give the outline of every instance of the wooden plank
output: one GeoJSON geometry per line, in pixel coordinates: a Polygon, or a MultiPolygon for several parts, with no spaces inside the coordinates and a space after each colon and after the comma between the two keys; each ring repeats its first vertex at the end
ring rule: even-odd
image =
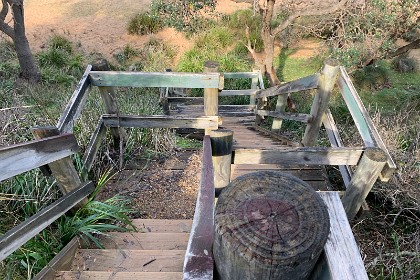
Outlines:
{"type": "MultiPolygon", "coordinates": [[[[212,88],[205,88],[204,91],[204,115],[209,116],[217,116],[219,115],[218,110],[218,89],[219,88],[216,87],[212,88]]],[[[218,72],[219,70],[219,65],[217,62],[211,61],[206,61],[204,64],[204,72],[208,73],[213,72],[218,72]]],[[[205,135],[208,135],[212,129],[208,128],[206,129],[205,130],[205,135]]]]}
{"type": "Polygon", "coordinates": [[[103,121],[102,116],[101,116],[96,127],[96,128],[91,137],[82,160],[83,162],[83,176],[81,177],[85,177],[89,171],[90,171],[96,157],[97,153],[106,134],[106,128],[103,121]]]}
{"type": "MultiPolygon", "coordinates": [[[[259,76],[261,76],[261,71],[259,69],[255,69],[252,71],[258,73],[258,76],[251,79],[251,89],[259,89],[258,85],[259,81],[259,76]]],[[[250,96],[250,101],[249,105],[256,105],[256,93],[251,95],[250,96]]]]}
{"type": "Polygon", "coordinates": [[[261,116],[268,116],[276,118],[286,119],[291,120],[307,123],[311,122],[312,118],[312,116],[308,114],[294,113],[288,112],[274,111],[260,110],[256,110],[255,113],[261,116]]]}
{"type": "Polygon", "coordinates": [[[353,235],[340,199],[336,192],[318,192],[328,209],[330,220],[330,233],[324,248],[325,256],[328,268],[329,274],[327,277],[320,279],[343,280],[369,280],[356,242],[353,235]]]}
{"type": "Polygon", "coordinates": [[[0,237],[0,261],[4,259],[13,252],[44,229],[69,210],[94,190],[95,186],[92,182],[87,182],[78,188],[62,197],[49,206],[47,207],[10,230],[0,237]]]}
{"type": "Polygon", "coordinates": [[[192,220],[178,220],[156,219],[133,219],[132,222],[135,227],[141,232],[159,232],[163,233],[168,232],[181,232],[179,233],[185,232],[189,233],[191,229],[192,220]]]}
{"type": "Polygon", "coordinates": [[[365,144],[368,147],[378,147],[385,151],[387,158],[387,163],[383,170],[382,170],[380,179],[385,182],[389,180],[396,169],[396,165],[388,151],[386,146],[381,138],[368,113],[359,96],[344,67],[340,67],[340,75],[338,81],[338,85],[349,110],[365,144]]]}
{"type": "Polygon", "coordinates": [[[322,170],[305,170],[307,169],[299,170],[288,170],[277,168],[256,168],[254,169],[235,169],[234,171],[235,175],[231,177],[237,178],[239,176],[253,172],[261,170],[281,171],[282,172],[290,174],[301,179],[305,181],[324,181],[323,175],[321,171],[322,170]]]}
{"type": "Polygon", "coordinates": [[[0,181],[58,160],[76,153],[79,149],[77,142],[73,134],[65,134],[27,142],[10,146],[0,147],[0,181]]]}
{"type": "Polygon", "coordinates": [[[342,202],[349,220],[353,219],[356,215],[367,196],[377,179],[386,162],[387,158],[385,152],[379,148],[367,148],[359,162],[356,170],[342,198],[342,202]]]}
{"type": "Polygon", "coordinates": [[[81,79],[77,85],[75,90],[73,93],[71,98],[59,120],[56,126],[59,128],[60,133],[68,133],[73,131],[74,124],[80,115],[83,109],[87,99],[88,93],[88,88],[90,84],[90,80],[88,77],[92,67],[91,65],[88,65],[81,79]]]}
{"type": "Polygon", "coordinates": [[[106,233],[110,236],[100,236],[100,241],[104,248],[105,249],[116,249],[139,250],[186,250],[189,237],[189,233],[167,233],[169,232],[161,233],[154,232],[150,233],[124,232],[112,232],[110,233],[106,233]]]}
{"type": "Polygon", "coordinates": [[[309,148],[294,148],[287,150],[269,150],[247,149],[233,150],[233,164],[291,164],[314,165],[356,165],[358,162],[365,148],[336,148],[314,147],[309,148]]]}
{"type": "Polygon", "coordinates": [[[212,249],[214,237],[214,219],[215,197],[215,189],[213,173],[212,152],[210,138],[207,134],[203,140],[203,150],[201,176],[200,185],[194,216],[192,227],[187,249],[185,256],[183,268],[183,280],[204,279],[213,279],[214,262],[212,249]]]}
{"type": "Polygon", "coordinates": [[[181,272],[185,253],[185,250],[131,250],[109,249],[79,249],[77,252],[73,262],[71,270],[78,271],[104,271],[117,272],[121,271],[132,272],[181,272]]]}
{"type": "Polygon", "coordinates": [[[76,271],[58,271],[56,274],[56,279],[59,280],[109,280],[113,279],[124,280],[151,280],[149,279],[158,280],[172,280],[177,279],[181,280],[183,276],[182,272],[132,272],[116,271],[112,272],[104,271],[82,271],[84,272],[76,271]]]}
{"type": "Polygon", "coordinates": [[[218,116],[187,117],[171,116],[162,115],[162,116],[153,115],[155,116],[136,116],[122,115],[118,116],[112,115],[103,115],[102,117],[105,125],[109,127],[130,127],[153,128],[190,128],[203,129],[207,128],[216,129],[218,128],[218,116]]]}
{"type": "Polygon", "coordinates": [[[204,97],[169,97],[167,98],[169,103],[182,103],[185,105],[203,105],[204,103],[204,97]]]}
{"type": "Polygon", "coordinates": [[[227,73],[223,73],[225,79],[232,79],[249,78],[254,78],[259,76],[261,74],[258,72],[225,72],[227,73]]]}
{"type": "Polygon", "coordinates": [[[259,126],[253,125],[253,129],[270,137],[275,139],[284,145],[292,147],[298,147],[302,146],[300,143],[292,141],[286,137],[273,132],[268,130],[264,128],[259,126]]]}
{"type": "Polygon", "coordinates": [[[244,89],[240,90],[222,90],[219,94],[219,96],[245,96],[254,95],[260,90],[256,89],[244,89]]]}
{"type": "Polygon", "coordinates": [[[318,86],[318,82],[320,75],[319,73],[305,77],[299,79],[266,89],[261,90],[256,94],[258,99],[259,98],[274,96],[281,95],[317,88],[318,86]]]}
{"type": "Polygon", "coordinates": [[[80,247],[80,241],[78,237],[74,237],[52,260],[48,264],[48,265],[43,268],[32,280],[47,280],[54,279],[57,271],[70,269],[76,250],[80,247]]]}
{"type": "MultiPolygon", "coordinates": [[[[330,142],[332,147],[343,147],[341,138],[338,131],[336,124],[330,110],[328,109],[325,114],[325,116],[323,120],[323,124],[325,128],[330,142]]],[[[351,179],[352,173],[352,172],[349,166],[345,165],[340,165],[339,168],[344,183],[346,188],[349,184],[351,179]]]]}
{"type": "Polygon", "coordinates": [[[128,87],[165,87],[188,88],[219,88],[219,83],[220,73],[190,73],[168,72],[159,73],[157,72],[132,72],[110,71],[91,71],[89,75],[92,85],[97,86],[128,87]]]}

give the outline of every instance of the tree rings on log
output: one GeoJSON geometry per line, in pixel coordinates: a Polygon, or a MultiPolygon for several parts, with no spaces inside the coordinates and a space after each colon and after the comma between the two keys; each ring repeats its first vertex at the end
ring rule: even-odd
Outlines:
{"type": "Polygon", "coordinates": [[[330,225],[328,211],[319,195],[305,182],[291,175],[274,171],[261,171],[244,175],[231,182],[222,192],[218,199],[215,215],[215,239],[213,248],[217,271],[221,279],[294,279],[307,279],[322,251],[328,237],[330,225]]]}

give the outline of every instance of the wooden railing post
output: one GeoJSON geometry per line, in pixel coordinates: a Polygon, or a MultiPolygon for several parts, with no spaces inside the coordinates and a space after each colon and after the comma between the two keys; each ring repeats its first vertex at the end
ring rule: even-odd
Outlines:
{"type": "Polygon", "coordinates": [[[216,196],[220,193],[222,189],[230,183],[231,171],[232,146],[233,144],[233,131],[227,130],[218,129],[210,132],[212,152],[212,157],[214,173],[214,180],[216,196]]]}
{"type": "MultiPolygon", "coordinates": [[[[82,183],[80,178],[78,174],[70,157],[67,157],[48,164],[53,176],[56,180],[58,185],[63,193],[66,194],[74,190],[79,187],[82,183]]],[[[35,139],[40,139],[53,136],[59,135],[59,131],[57,127],[51,126],[46,127],[33,127],[31,131],[35,139]]],[[[81,207],[87,203],[87,198],[85,198],[72,209],[77,209],[81,207]]]]}
{"type": "Polygon", "coordinates": [[[303,146],[314,146],[317,140],[323,117],[328,107],[328,103],[339,72],[339,64],[337,60],[331,59],[327,59],[325,63],[321,72],[318,89],[315,95],[312,105],[310,115],[311,113],[312,118],[311,122],[307,125],[304,136],[302,142],[303,146]]]}
{"type": "MultiPolygon", "coordinates": [[[[218,94],[219,96],[218,88],[205,88],[204,91],[204,112],[205,116],[218,116],[218,94]]],[[[204,65],[204,72],[218,72],[219,70],[219,65],[217,62],[211,61],[206,61],[204,65]]],[[[206,129],[205,132],[206,135],[209,135],[211,129],[206,129]]]]}
{"type": "Polygon", "coordinates": [[[367,148],[363,154],[355,172],[342,198],[342,202],[346,213],[349,220],[353,219],[379,176],[387,160],[386,153],[382,149],[376,148],[367,148]]]}
{"type": "MultiPolygon", "coordinates": [[[[277,101],[275,109],[275,113],[276,112],[284,113],[287,103],[287,99],[288,95],[286,94],[282,94],[277,96],[277,101]]],[[[273,120],[272,127],[272,132],[277,133],[280,131],[282,124],[282,119],[278,118],[274,118],[273,120]]]]}
{"type": "MultiPolygon", "coordinates": [[[[113,114],[118,115],[119,111],[116,99],[116,95],[114,91],[113,87],[103,86],[98,86],[103,101],[105,106],[105,112],[108,114],[113,114]]],[[[114,142],[114,146],[117,147],[120,145],[120,140],[126,140],[126,133],[124,129],[115,127],[110,129],[114,142]]],[[[92,71],[110,71],[110,67],[106,59],[100,59],[92,64],[92,71]]]]}
{"type": "MultiPolygon", "coordinates": [[[[253,77],[251,83],[251,89],[258,89],[258,87],[259,77],[253,77]]],[[[256,105],[256,94],[252,94],[251,96],[250,94],[250,105],[256,105]]],[[[258,69],[253,69],[253,72],[260,73],[260,70],[258,69]]]]}

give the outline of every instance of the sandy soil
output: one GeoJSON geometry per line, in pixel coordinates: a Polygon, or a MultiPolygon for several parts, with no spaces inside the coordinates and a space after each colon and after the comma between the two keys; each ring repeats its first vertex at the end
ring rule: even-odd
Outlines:
{"type": "MultiPolygon", "coordinates": [[[[118,1],[104,0],[25,0],[25,20],[27,36],[33,51],[39,51],[44,48],[49,38],[54,34],[64,35],[80,46],[81,50],[87,54],[96,52],[103,54],[106,58],[111,58],[113,54],[118,52],[128,44],[134,47],[141,47],[150,37],[146,36],[129,35],[126,30],[126,26],[129,19],[137,13],[148,10],[150,4],[150,0],[122,0],[118,1]]],[[[170,28],[168,28],[154,35],[157,39],[163,40],[177,49],[179,54],[191,47],[191,42],[186,39],[184,35],[170,28]]],[[[249,7],[249,3],[238,3],[228,0],[219,1],[216,11],[227,13],[231,13],[238,9],[249,7]]]]}

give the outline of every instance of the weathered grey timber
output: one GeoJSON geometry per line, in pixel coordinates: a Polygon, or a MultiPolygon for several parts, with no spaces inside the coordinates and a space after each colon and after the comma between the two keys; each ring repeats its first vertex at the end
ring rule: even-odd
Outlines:
{"type": "Polygon", "coordinates": [[[269,171],[260,171],[241,176],[230,183],[223,191],[219,197],[216,207],[215,218],[215,233],[213,249],[216,267],[220,280],[275,279],[307,279],[322,251],[328,235],[330,227],[327,209],[318,194],[307,184],[296,177],[281,172],[269,171]]]}
{"type": "Polygon", "coordinates": [[[229,130],[218,129],[210,132],[212,152],[212,157],[214,173],[214,180],[216,196],[220,193],[223,188],[227,186],[230,182],[231,172],[231,167],[233,140],[233,132],[229,130]]]}
{"type": "Polygon", "coordinates": [[[305,77],[299,79],[266,89],[261,89],[257,94],[257,98],[267,97],[281,95],[286,95],[289,93],[291,93],[318,88],[319,79],[320,75],[319,73],[305,77]]]}
{"type": "Polygon", "coordinates": [[[340,75],[338,81],[338,85],[340,90],[349,110],[366,146],[371,147],[376,146],[382,149],[387,154],[387,163],[381,173],[380,179],[385,182],[389,180],[392,174],[396,169],[396,165],[393,160],[386,147],[370,117],[350,79],[344,67],[340,67],[340,75]]]}
{"type": "Polygon", "coordinates": [[[103,115],[102,117],[105,125],[109,127],[130,127],[153,128],[189,128],[204,129],[208,128],[213,129],[217,129],[218,125],[218,116],[189,117],[171,116],[162,115],[162,116],[157,115],[149,116],[139,116],[121,115],[117,117],[114,115],[103,115]]]}
{"type": "Polygon", "coordinates": [[[211,144],[209,136],[204,136],[203,144],[202,168],[200,186],[191,231],[183,266],[183,280],[213,280],[213,275],[214,264],[212,248],[214,236],[213,226],[214,224],[215,191],[214,187],[211,144]]]}
{"type": "MultiPolygon", "coordinates": [[[[66,157],[55,161],[48,164],[52,172],[52,174],[56,180],[63,194],[69,193],[80,186],[82,182],[76,170],[70,157],[66,157]]],[[[34,127],[30,130],[36,139],[40,139],[53,136],[60,134],[56,127],[34,127]]],[[[84,200],[77,204],[77,208],[83,206],[88,200],[84,200]]]]}
{"type": "Polygon", "coordinates": [[[318,192],[328,209],[330,220],[330,233],[324,247],[324,251],[325,265],[322,270],[323,274],[314,279],[321,280],[368,280],[368,277],[360,253],[345,212],[337,192],[318,192]]]}
{"type": "Polygon", "coordinates": [[[324,65],[319,78],[319,83],[318,88],[313,101],[310,113],[313,117],[310,123],[306,127],[302,142],[303,146],[314,146],[317,141],[318,136],[324,114],[328,107],[329,99],[337,78],[339,70],[339,66],[338,61],[331,59],[327,59],[324,65]]]}
{"type": "Polygon", "coordinates": [[[256,89],[245,89],[241,90],[222,90],[219,95],[220,96],[243,96],[254,95],[260,90],[256,89]]]}
{"type": "MultiPolygon", "coordinates": [[[[108,114],[115,114],[118,118],[119,112],[116,95],[113,87],[109,86],[98,86],[102,99],[104,103],[105,111],[108,114]]],[[[121,144],[126,141],[127,137],[125,130],[118,126],[109,128],[114,142],[114,147],[120,147],[122,150],[121,144]]],[[[110,69],[109,63],[104,59],[100,59],[92,65],[92,71],[109,71],[110,69]]],[[[122,151],[119,152],[122,153],[122,151]]]]}
{"type": "MultiPolygon", "coordinates": [[[[204,115],[209,116],[217,116],[218,114],[218,97],[219,93],[218,91],[218,87],[214,87],[212,88],[205,88],[204,91],[204,115]]],[[[211,61],[206,61],[204,65],[204,72],[207,73],[218,72],[219,63],[211,61]]],[[[206,129],[204,134],[208,135],[211,129],[206,129]]]]}
{"type": "Polygon", "coordinates": [[[220,73],[203,73],[203,74],[171,72],[159,73],[133,72],[102,71],[91,71],[89,76],[91,80],[92,85],[97,86],[129,87],[166,87],[189,88],[220,88],[220,73]]]}
{"type": "Polygon", "coordinates": [[[290,164],[319,165],[356,165],[358,162],[365,148],[337,148],[315,147],[305,147],[303,148],[296,148],[288,150],[277,150],[273,149],[269,150],[249,149],[237,149],[233,151],[233,156],[232,163],[237,164],[290,164]]]}
{"type": "MultiPolygon", "coordinates": [[[[323,124],[325,128],[330,142],[332,147],[339,147],[337,148],[343,147],[340,135],[339,134],[336,124],[331,113],[329,109],[328,108],[325,114],[325,118],[323,120],[323,124]]],[[[351,179],[352,173],[350,168],[346,165],[340,165],[339,168],[344,183],[346,188],[349,184],[351,179]]]]}
{"type": "Polygon", "coordinates": [[[49,206],[23,222],[0,237],[0,261],[4,259],[16,250],[30,239],[36,235],[74,206],[79,203],[96,188],[92,182],[88,182],[65,195],[49,206]]]}
{"type": "MultiPolygon", "coordinates": [[[[307,123],[311,122],[312,118],[312,116],[308,114],[297,113],[283,112],[280,110],[278,111],[256,110],[255,113],[261,116],[269,116],[277,118],[292,120],[298,121],[300,122],[307,123]]],[[[272,128],[272,131],[275,132],[276,130],[272,128]]]]}
{"type": "Polygon", "coordinates": [[[353,219],[356,215],[365,199],[379,176],[387,160],[386,152],[378,148],[367,148],[362,157],[343,196],[342,201],[345,211],[349,220],[353,219]]]}
{"type": "MultiPolygon", "coordinates": [[[[258,86],[259,80],[259,76],[261,76],[261,71],[258,69],[253,69],[253,73],[254,72],[258,73],[258,76],[253,78],[252,77],[251,84],[251,89],[256,89],[260,88],[258,86]]],[[[250,95],[250,105],[256,105],[256,93],[254,93],[250,95]]],[[[263,86],[262,88],[264,88],[263,86]]]]}
{"type": "Polygon", "coordinates": [[[62,135],[49,137],[44,139],[32,141],[20,144],[9,146],[0,147],[0,181],[22,173],[67,157],[77,152],[79,149],[77,142],[73,134],[64,134],[62,135]]]}
{"type": "Polygon", "coordinates": [[[88,65],[72,96],[63,113],[60,117],[60,119],[57,124],[58,130],[59,128],[60,133],[69,133],[73,131],[74,124],[80,115],[83,109],[87,99],[88,93],[88,88],[90,84],[90,80],[88,76],[91,70],[92,66],[88,65]]]}
{"type": "Polygon", "coordinates": [[[106,134],[106,128],[103,121],[102,117],[100,117],[100,118],[94,132],[93,133],[91,137],[82,160],[83,162],[83,171],[82,175],[83,179],[85,179],[87,175],[88,172],[90,171],[96,157],[96,155],[100,147],[101,143],[104,138],[106,134]]]}
{"type": "Polygon", "coordinates": [[[254,72],[227,72],[223,73],[225,79],[229,79],[227,78],[233,79],[250,78],[258,78],[260,74],[260,73],[256,71],[254,72]]]}

